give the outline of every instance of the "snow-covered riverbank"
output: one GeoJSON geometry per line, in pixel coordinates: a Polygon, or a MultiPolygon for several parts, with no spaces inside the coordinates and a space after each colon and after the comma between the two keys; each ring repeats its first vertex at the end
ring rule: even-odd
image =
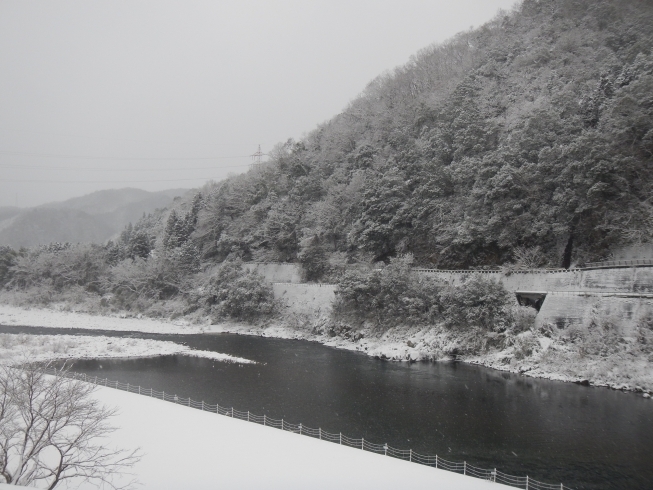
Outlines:
{"type": "MultiPolygon", "coordinates": [[[[436,328],[409,328],[403,327],[390,329],[381,335],[366,331],[356,332],[332,332],[320,327],[319,321],[315,327],[297,327],[282,325],[249,325],[233,323],[209,324],[191,323],[182,319],[171,321],[142,318],[111,316],[100,316],[54,309],[24,308],[0,304],[0,325],[14,325],[57,328],[71,328],[97,330],[128,331],[169,334],[233,333],[268,337],[314,341],[337,348],[362,352],[377,358],[401,361],[443,360],[448,358],[434,353],[451,351],[462,342],[453,335],[436,328]]],[[[462,361],[528,376],[640,392],[649,399],[653,393],[653,378],[652,359],[635,357],[625,354],[617,354],[605,357],[583,355],[563,344],[555,342],[544,334],[525,332],[515,338],[511,346],[500,350],[494,350],[482,355],[459,357],[462,361]]]]}
{"type": "MultiPolygon", "coordinates": [[[[61,335],[26,335],[0,334],[0,362],[12,362],[27,358],[40,361],[65,359],[147,357],[180,354],[208,358],[218,361],[246,364],[254,361],[221,353],[192,349],[185,345],[173,342],[147,339],[95,336],[61,335]]],[[[27,309],[0,304],[0,325],[79,329],[172,334],[203,333],[212,329],[208,326],[189,325],[185,322],[171,322],[146,319],[97,316],[81,313],[34,308],[27,309]]]]}
{"type": "MultiPolygon", "coordinates": [[[[509,488],[499,484],[387,457],[212,413],[200,411],[135,394],[100,387],[94,395],[106,405],[118,407],[120,413],[110,422],[119,429],[111,435],[108,445],[129,449],[140,447],[144,456],[134,468],[134,473],[145,489],[189,489],[198,490],[220,488],[245,489],[366,489],[429,488],[453,490],[475,490],[509,488]]],[[[86,483],[79,488],[84,490],[97,488],[86,483]]]]}
{"type": "Polygon", "coordinates": [[[231,362],[243,364],[255,363],[250,360],[215,352],[191,349],[190,347],[172,342],[147,339],[97,336],[50,335],[0,334],[0,363],[23,362],[27,359],[31,361],[45,361],[69,359],[97,358],[120,358],[147,357],[176,354],[207,358],[222,362],[231,362]]]}
{"type": "Polygon", "coordinates": [[[103,316],[52,308],[24,308],[2,304],[0,304],[0,325],[14,325],[53,328],[65,328],[114,331],[132,331],[163,334],[193,334],[209,332],[213,330],[212,326],[192,324],[182,319],[175,321],[157,320],[144,317],[140,318],[120,316],[103,316]]]}

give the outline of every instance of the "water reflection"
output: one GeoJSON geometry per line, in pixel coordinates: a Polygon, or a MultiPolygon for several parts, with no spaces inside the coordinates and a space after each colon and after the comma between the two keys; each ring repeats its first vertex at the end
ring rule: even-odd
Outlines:
{"type": "MultiPolygon", "coordinates": [[[[578,489],[653,488],[653,402],[637,395],[524,377],[459,363],[394,363],[375,360],[361,354],[333,349],[314,343],[225,334],[184,336],[133,334],[140,337],[183,342],[193,347],[221,352],[256,360],[259,364],[241,366],[182,356],[121,360],[76,361],[75,370],[193,398],[317,427],[399,447],[469,462],[482,467],[497,467],[507,472],[529,476],[553,483],[561,481],[578,489]]],[[[89,333],[60,329],[60,333],[89,333]]],[[[54,333],[44,328],[41,333],[54,333]]]]}

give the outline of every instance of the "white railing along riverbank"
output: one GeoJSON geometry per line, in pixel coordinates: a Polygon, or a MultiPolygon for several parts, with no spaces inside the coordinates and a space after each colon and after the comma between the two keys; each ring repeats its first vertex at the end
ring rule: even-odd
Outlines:
{"type": "Polygon", "coordinates": [[[562,484],[551,484],[538,481],[527,476],[523,477],[506,474],[496,469],[486,469],[474,466],[465,461],[461,463],[447,460],[436,456],[422,455],[410,449],[398,449],[385,444],[376,444],[361,438],[351,438],[341,433],[331,433],[319,428],[312,428],[299,424],[290,423],[282,419],[275,419],[262,415],[257,415],[247,411],[236,410],[232,407],[225,407],[194,400],[151,389],[145,389],[138,385],[126,384],[104,378],[92,377],[85,374],[48,368],[47,372],[56,376],[64,375],[66,377],[116,389],[151,397],[205,411],[271,427],[330,442],[348,446],[375,453],[466,475],[527,490],[572,490],[562,484]]]}

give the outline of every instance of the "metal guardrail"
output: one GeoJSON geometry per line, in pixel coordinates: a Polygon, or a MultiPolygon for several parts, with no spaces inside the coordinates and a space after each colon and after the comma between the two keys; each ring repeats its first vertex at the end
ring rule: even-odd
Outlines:
{"type": "Polygon", "coordinates": [[[397,449],[385,444],[376,444],[361,438],[351,438],[341,433],[331,433],[320,428],[312,428],[299,424],[290,423],[282,419],[276,419],[262,415],[257,415],[247,411],[239,411],[230,406],[229,408],[194,400],[151,389],[145,389],[138,385],[127,384],[105,378],[91,377],[83,373],[77,373],[48,367],[45,372],[57,376],[61,376],[86,382],[155,398],[181,405],[279,429],[314,438],[420,464],[506,485],[527,490],[572,490],[562,484],[551,484],[538,481],[527,476],[523,477],[506,474],[496,469],[486,469],[474,466],[465,461],[461,462],[449,461],[438,456],[422,455],[410,449],[397,449]]]}
{"type": "Polygon", "coordinates": [[[437,273],[462,274],[501,274],[505,275],[518,274],[542,274],[563,273],[576,272],[586,270],[583,268],[579,268],[565,269],[563,268],[551,269],[495,269],[479,270],[469,269],[455,270],[441,269],[419,268],[415,268],[412,270],[416,272],[437,273]]]}
{"type": "Polygon", "coordinates": [[[555,296],[574,297],[578,296],[595,297],[609,297],[632,298],[653,298],[653,293],[626,292],[614,291],[603,291],[581,290],[542,291],[517,290],[513,292],[518,295],[526,295],[530,294],[532,295],[555,296]]]}
{"type": "Polygon", "coordinates": [[[279,285],[296,287],[315,288],[332,288],[337,286],[336,284],[326,283],[295,283],[277,282],[273,282],[272,285],[279,285]]]}
{"type": "Polygon", "coordinates": [[[612,261],[590,262],[585,264],[585,268],[600,268],[623,267],[650,266],[653,266],[653,259],[637,259],[635,260],[616,260],[612,261]]]}
{"type": "MultiPolygon", "coordinates": [[[[563,268],[541,269],[477,269],[439,269],[419,267],[411,269],[416,272],[459,274],[543,274],[562,273],[579,272],[585,270],[590,270],[604,268],[639,267],[653,266],[653,259],[639,259],[637,260],[625,260],[613,261],[591,262],[585,263],[583,267],[576,267],[568,269],[563,268]]],[[[281,263],[275,262],[265,263],[252,263],[250,264],[264,265],[268,264],[275,265],[297,265],[293,263],[281,263]]],[[[287,284],[285,283],[277,282],[277,284],[287,284]]],[[[295,284],[306,284],[304,283],[292,283],[295,284]]],[[[316,282],[315,286],[320,285],[316,282]]]]}

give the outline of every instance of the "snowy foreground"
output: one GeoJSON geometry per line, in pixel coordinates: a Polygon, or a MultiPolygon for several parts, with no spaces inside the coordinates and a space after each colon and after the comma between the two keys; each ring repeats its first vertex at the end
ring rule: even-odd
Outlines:
{"type": "MultiPolygon", "coordinates": [[[[94,395],[106,405],[118,407],[120,413],[111,422],[118,430],[112,435],[108,445],[129,449],[140,447],[144,456],[134,468],[135,475],[146,489],[185,489],[194,490],[222,488],[239,489],[375,489],[420,488],[458,490],[473,490],[511,488],[502,485],[420,465],[239,420],[109,388],[99,387],[94,395]]],[[[84,484],[81,489],[97,489],[89,484],[84,484]]]]}

